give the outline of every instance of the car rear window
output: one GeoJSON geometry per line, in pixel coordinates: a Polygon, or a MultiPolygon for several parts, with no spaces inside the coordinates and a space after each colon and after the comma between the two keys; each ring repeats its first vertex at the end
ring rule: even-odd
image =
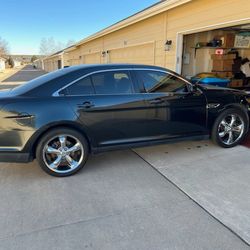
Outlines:
{"type": "Polygon", "coordinates": [[[73,84],[67,88],[66,89],[66,94],[69,95],[87,95],[94,94],[95,92],[92,84],[91,79],[90,77],[86,77],[82,79],[81,79],[73,84]]]}

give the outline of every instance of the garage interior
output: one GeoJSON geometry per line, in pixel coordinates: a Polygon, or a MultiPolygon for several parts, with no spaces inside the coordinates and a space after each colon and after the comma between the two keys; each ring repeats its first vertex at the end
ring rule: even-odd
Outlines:
{"type": "Polygon", "coordinates": [[[228,87],[250,91],[250,24],[247,25],[236,26],[202,32],[186,35],[183,38],[182,75],[194,82],[196,82],[224,87],[228,87]]]}

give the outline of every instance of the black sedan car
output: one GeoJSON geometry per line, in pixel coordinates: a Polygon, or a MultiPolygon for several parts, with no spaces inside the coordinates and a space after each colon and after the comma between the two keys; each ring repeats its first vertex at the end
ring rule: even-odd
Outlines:
{"type": "Polygon", "coordinates": [[[80,170],[85,164],[89,154],[124,147],[133,147],[178,140],[188,138],[203,138],[211,135],[213,141],[223,147],[233,147],[240,143],[246,134],[249,126],[248,110],[249,106],[246,93],[230,89],[198,85],[194,85],[179,75],[171,71],[160,67],[141,65],[133,65],[112,64],[108,65],[83,65],[70,67],[42,76],[11,90],[0,92],[0,161],[28,162],[36,158],[43,170],[54,176],[69,176],[80,170]]]}

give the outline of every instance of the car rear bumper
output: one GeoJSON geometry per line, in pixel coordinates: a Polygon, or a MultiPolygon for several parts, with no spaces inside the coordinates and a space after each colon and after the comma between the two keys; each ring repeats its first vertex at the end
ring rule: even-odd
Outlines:
{"type": "Polygon", "coordinates": [[[25,163],[29,162],[33,160],[29,153],[12,152],[0,152],[0,162],[6,162],[21,163],[25,163]]]}

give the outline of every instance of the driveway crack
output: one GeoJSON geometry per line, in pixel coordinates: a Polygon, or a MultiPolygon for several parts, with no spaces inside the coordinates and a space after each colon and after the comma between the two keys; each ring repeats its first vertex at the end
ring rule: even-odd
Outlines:
{"type": "Polygon", "coordinates": [[[236,232],[233,230],[228,226],[222,222],[216,217],[211,213],[204,207],[201,205],[195,200],[186,192],[176,184],[163,174],[153,165],[145,159],[142,156],[132,149],[131,150],[132,152],[140,158],[153,169],[159,174],[163,177],[170,183],[174,186],[191,200],[196,204],[204,211],[217,221],[219,223],[226,228],[231,232],[243,242],[247,245],[250,246],[250,243],[248,242],[243,238],[236,232]]]}

